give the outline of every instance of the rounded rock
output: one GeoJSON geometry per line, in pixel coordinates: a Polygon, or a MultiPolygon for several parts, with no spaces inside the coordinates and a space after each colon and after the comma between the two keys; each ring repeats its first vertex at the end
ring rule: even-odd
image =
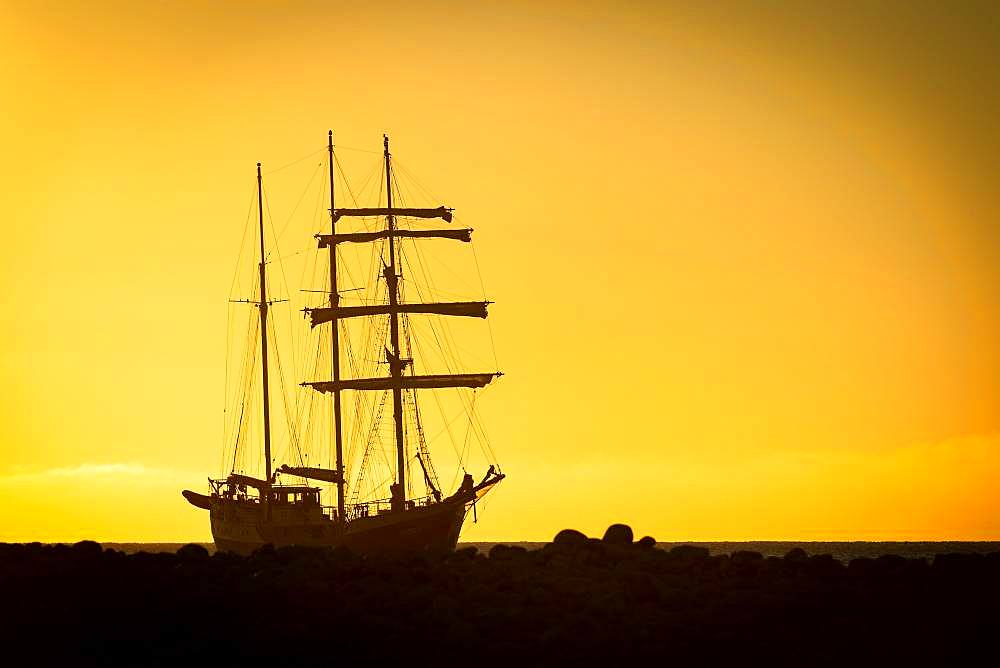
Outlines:
{"type": "Polygon", "coordinates": [[[606,543],[620,545],[631,545],[633,541],[634,535],[632,529],[628,525],[622,524],[612,524],[607,529],[602,539],[606,543]]]}
{"type": "Polygon", "coordinates": [[[784,561],[800,563],[807,561],[809,557],[805,550],[800,547],[795,547],[783,556],[784,561]]]}
{"type": "Polygon", "coordinates": [[[587,543],[587,537],[582,533],[574,529],[564,529],[557,533],[552,542],[554,545],[567,546],[580,546],[587,543]]]}
{"type": "Polygon", "coordinates": [[[186,560],[204,560],[209,558],[209,552],[204,546],[194,543],[190,543],[183,546],[177,550],[176,555],[179,559],[186,560]]]}

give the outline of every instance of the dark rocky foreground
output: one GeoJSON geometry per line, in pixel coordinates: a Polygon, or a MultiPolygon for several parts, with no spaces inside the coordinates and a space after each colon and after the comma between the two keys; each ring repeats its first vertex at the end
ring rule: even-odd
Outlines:
{"type": "Polygon", "coordinates": [[[658,551],[649,537],[634,542],[629,527],[614,525],[600,541],[567,529],[539,551],[497,545],[485,556],[473,548],[442,556],[362,558],[342,550],[265,549],[248,558],[209,553],[194,544],[172,553],[126,555],[88,541],[71,546],[0,545],[0,591],[3,595],[2,653],[8,660],[22,655],[35,665],[191,665],[220,664],[327,665],[362,658],[378,663],[405,656],[408,665],[422,666],[456,660],[464,665],[617,665],[698,661],[705,666],[733,660],[743,665],[885,665],[951,663],[990,652],[1000,632],[1000,553],[940,555],[931,560],[884,557],[843,562],[795,549],[781,559],[747,551],[710,557],[706,548],[683,546],[658,551]]]}

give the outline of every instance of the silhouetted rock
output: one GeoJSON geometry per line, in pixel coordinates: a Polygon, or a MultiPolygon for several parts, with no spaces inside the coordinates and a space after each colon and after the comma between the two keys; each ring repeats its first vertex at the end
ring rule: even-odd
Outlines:
{"type": "Polygon", "coordinates": [[[850,561],[848,565],[848,570],[852,575],[863,576],[867,576],[876,570],[874,559],[869,557],[858,557],[850,561]]]}
{"type": "Polygon", "coordinates": [[[804,549],[797,547],[785,554],[784,559],[786,561],[794,563],[803,563],[808,560],[809,556],[804,549]]]}
{"type": "Polygon", "coordinates": [[[649,536],[643,536],[640,540],[636,542],[636,546],[645,549],[652,549],[656,547],[656,541],[653,537],[649,536]]]}
{"type": "Polygon", "coordinates": [[[454,551],[452,558],[467,559],[472,559],[478,555],[478,548],[474,546],[467,546],[454,551]]]}
{"type": "Polygon", "coordinates": [[[564,529],[557,533],[553,540],[553,545],[569,547],[578,547],[587,543],[587,536],[577,530],[571,529],[564,529]]]}
{"type": "Polygon", "coordinates": [[[589,538],[567,529],[542,550],[495,544],[486,558],[472,548],[445,555],[360,556],[341,549],[265,547],[248,558],[219,552],[209,557],[203,547],[189,544],[175,554],[102,552],[93,545],[0,545],[0,589],[14,614],[6,615],[7,648],[26,647],[38,652],[35,662],[56,665],[198,665],[214,653],[240,665],[309,665],[337,658],[381,666],[425,657],[483,665],[628,665],[670,661],[708,665],[810,662],[821,646],[823,664],[941,665],[966,663],[974,651],[989,650],[1000,626],[994,609],[1000,594],[1000,556],[941,555],[933,561],[900,558],[854,559],[847,568],[831,556],[792,551],[782,559],[748,551],[711,555],[707,548],[687,545],[659,551],[650,537],[628,544],[589,538]],[[326,639],[337,629],[336,652],[326,639]],[[774,638],[781,638],[781,656],[775,655],[774,638]]]}
{"type": "Polygon", "coordinates": [[[875,559],[875,564],[877,569],[883,571],[892,571],[901,569],[906,565],[906,560],[904,557],[897,555],[881,555],[875,559]]]}
{"type": "Polygon", "coordinates": [[[708,548],[698,546],[686,545],[679,545],[672,548],[668,554],[675,559],[690,561],[695,561],[708,559],[710,554],[708,548]]]}
{"type": "Polygon", "coordinates": [[[953,554],[939,554],[935,556],[933,564],[934,568],[942,570],[946,569],[958,572],[970,572],[985,562],[984,556],[979,554],[951,553],[953,554]]]}
{"type": "Polygon", "coordinates": [[[209,554],[207,549],[200,545],[191,543],[183,546],[177,550],[176,554],[179,559],[190,561],[197,561],[209,559],[209,554]]]}
{"type": "Polygon", "coordinates": [[[103,550],[100,544],[94,541],[88,540],[84,540],[74,544],[72,548],[75,555],[84,558],[95,558],[100,556],[103,550]]]}
{"type": "Polygon", "coordinates": [[[632,529],[628,525],[622,524],[612,524],[606,530],[602,539],[605,543],[617,545],[631,545],[634,537],[632,529]]]}
{"type": "Polygon", "coordinates": [[[827,576],[841,571],[844,567],[842,563],[829,554],[824,554],[820,555],[812,555],[805,563],[809,573],[818,577],[827,576]]]}
{"type": "Polygon", "coordinates": [[[510,547],[504,544],[495,544],[489,551],[487,556],[491,559],[501,559],[509,558],[510,547]]]}

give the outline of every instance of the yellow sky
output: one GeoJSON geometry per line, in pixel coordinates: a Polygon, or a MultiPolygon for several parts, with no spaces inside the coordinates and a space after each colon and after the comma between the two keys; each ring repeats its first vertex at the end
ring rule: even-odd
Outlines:
{"type": "MultiPolygon", "coordinates": [[[[476,254],[487,288],[502,379],[479,407],[508,479],[465,538],[545,540],[567,525],[596,533],[615,520],[662,539],[1000,539],[1000,230],[999,15],[989,4],[964,3],[961,11],[910,2],[905,12],[865,1],[785,10],[732,1],[708,10],[664,3],[505,3],[478,9],[423,3],[329,6],[335,3],[52,3],[6,2],[0,8],[2,271],[4,302],[0,359],[0,540],[208,540],[208,520],[177,493],[219,473],[228,293],[256,162],[282,167],[322,146],[329,127],[342,145],[379,150],[382,131],[392,134],[394,155],[476,229],[476,254]]],[[[267,177],[273,218],[285,221],[315,165],[307,161],[267,177]]],[[[288,234],[288,252],[304,246],[308,221],[288,234]]]]}

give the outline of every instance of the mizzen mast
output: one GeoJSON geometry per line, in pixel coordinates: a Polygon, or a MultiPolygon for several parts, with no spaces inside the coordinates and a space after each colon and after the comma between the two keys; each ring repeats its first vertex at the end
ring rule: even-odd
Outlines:
{"type": "Polygon", "coordinates": [[[261,344],[262,364],[264,443],[265,469],[265,480],[270,484],[272,476],[271,465],[269,399],[267,332],[267,319],[268,303],[266,291],[266,282],[265,259],[263,216],[261,162],[257,162],[258,203],[260,246],[259,280],[260,280],[260,300],[257,305],[260,313],[261,344]]]}

